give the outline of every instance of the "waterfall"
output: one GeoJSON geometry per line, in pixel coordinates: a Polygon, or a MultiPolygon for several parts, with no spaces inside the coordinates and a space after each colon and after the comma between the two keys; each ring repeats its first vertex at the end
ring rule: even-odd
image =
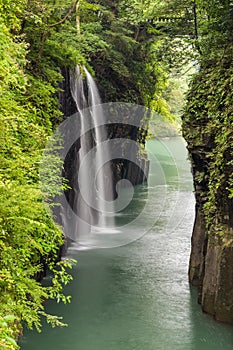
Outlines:
{"type": "Polygon", "coordinates": [[[75,229],[76,242],[83,244],[89,244],[93,234],[104,233],[110,232],[114,227],[114,220],[113,215],[114,211],[113,202],[113,185],[111,167],[109,162],[110,154],[107,141],[106,120],[101,106],[101,102],[98,90],[93,78],[86,68],[83,68],[85,75],[85,80],[78,66],[74,70],[70,75],[70,88],[73,99],[76,105],[81,124],[80,149],[78,155],[78,161],[75,168],[78,175],[78,179],[77,188],[73,189],[75,193],[75,210],[78,216],[75,229]]]}

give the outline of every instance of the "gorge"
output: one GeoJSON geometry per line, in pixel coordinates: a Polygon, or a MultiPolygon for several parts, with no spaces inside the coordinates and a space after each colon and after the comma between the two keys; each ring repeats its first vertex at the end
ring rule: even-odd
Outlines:
{"type": "Polygon", "coordinates": [[[231,0],[171,0],[154,1],[70,0],[0,0],[0,135],[1,141],[0,200],[0,348],[6,350],[42,347],[51,349],[80,347],[86,350],[109,348],[119,350],[167,348],[187,350],[232,349],[233,299],[233,93],[233,5],[231,0]],[[182,137],[176,137],[177,126],[180,122],[188,153],[182,137]],[[48,328],[64,325],[58,314],[69,324],[67,328],[48,328]],[[173,127],[160,127],[164,120],[170,122],[173,127]],[[158,125],[160,137],[153,139],[158,125]],[[151,135],[149,125],[151,120],[154,128],[151,135]],[[34,332],[42,330],[41,338],[34,332]],[[101,94],[101,104],[96,86],[101,94]]]}

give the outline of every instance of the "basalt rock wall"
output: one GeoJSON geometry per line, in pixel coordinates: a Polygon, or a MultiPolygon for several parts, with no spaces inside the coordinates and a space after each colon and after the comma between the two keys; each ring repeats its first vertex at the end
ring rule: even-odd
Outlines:
{"type": "Polygon", "coordinates": [[[196,215],[192,238],[192,247],[189,270],[189,278],[191,284],[198,287],[198,298],[204,312],[212,314],[216,320],[233,324],[233,203],[232,196],[233,156],[233,124],[232,103],[229,102],[232,97],[232,85],[230,84],[232,73],[231,65],[221,60],[216,67],[210,66],[203,67],[193,80],[187,100],[187,105],[183,120],[183,134],[187,142],[193,172],[196,203],[196,215]]]}

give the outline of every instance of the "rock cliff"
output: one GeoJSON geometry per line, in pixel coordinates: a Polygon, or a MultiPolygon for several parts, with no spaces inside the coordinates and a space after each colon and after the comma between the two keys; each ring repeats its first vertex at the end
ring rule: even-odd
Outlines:
{"type": "Polygon", "coordinates": [[[227,64],[228,60],[222,57],[221,62],[216,62],[216,66],[204,66],[194,78],[187,99],[187,105],[183,120],[183,134],[187,142],[193,172],[196,201],[196,215],[192,238],[192,248],[190,260],[189,275],[190,283],[199,289],[199,302],[202,306],[203,311],[213,315],[216,320],[233,324],[233,211],[232,188],[233,166],[233,129],[232,100],[232,68],[227,64]]]}

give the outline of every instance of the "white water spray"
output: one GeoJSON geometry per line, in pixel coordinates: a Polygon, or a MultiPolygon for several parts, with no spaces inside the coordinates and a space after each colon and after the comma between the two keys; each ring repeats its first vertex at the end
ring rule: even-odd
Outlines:
{"type": "Polygon", "coordinates": [[[79,191],[75,191],[76,209],[78,217],[75,230],[77,233],[77,242],[86,243],[91,239],[91,233],[109,233],[114,227],[114,220],[113,215],[114,211],[113,202],[113,183],[110,163],[105,161],[111,158],[110,157],[107,140],[106,122],[104,114],[101,106],[101,102],[97,87],[90,73],[84,67],[84,71],[86,76],[87,88],[85,94],[85,82],[78,66],[76,67],[75,72],[70,75],[70,85],[71,93],[76,105],[81,121],[81,131],[79,157],[79,167],[75,169],[78,173],[78,185],[79,191]],[[85,131],[92,129],[92,134],[85,131]],[[92,158],[87,161],[87,157],[92,158]],[[95,148],[93,149],[93,143],[95,148]]]}

